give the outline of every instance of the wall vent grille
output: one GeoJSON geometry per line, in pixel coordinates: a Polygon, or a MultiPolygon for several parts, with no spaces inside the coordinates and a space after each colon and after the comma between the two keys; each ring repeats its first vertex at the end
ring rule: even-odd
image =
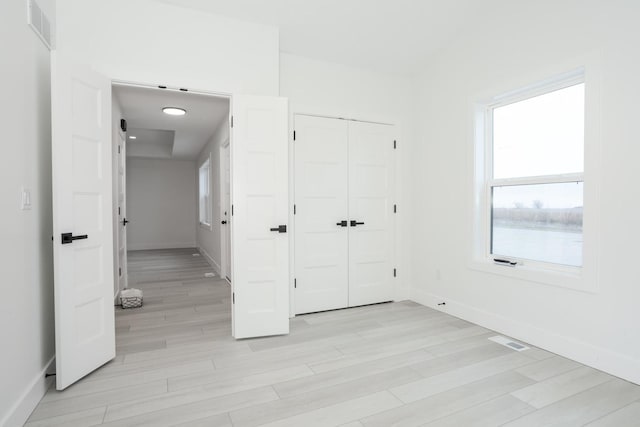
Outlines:
{"type": "Polygon", "coordinates": [[[27,0],[28,12],[27,16],[28,24],[34,31],[49,50],[53,50],[52,33],[52,29],[50,20],[44,13],[35,0],[27,0]]]}

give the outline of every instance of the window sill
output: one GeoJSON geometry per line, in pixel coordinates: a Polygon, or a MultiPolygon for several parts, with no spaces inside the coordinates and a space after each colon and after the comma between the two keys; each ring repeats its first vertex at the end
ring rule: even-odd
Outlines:
{"type": "Polygon", "coordinates": [[[518,265],[514,267],[494,264],[493,260],[474,260],[469,263],[469,269],[485,273],[531,282],[592,294],[597,294],[596,279],[591,277],[587,278],[583,269],[578,269],[574,272],[553,270],[536,267],[532,267],[525,265],[518,265]]]}

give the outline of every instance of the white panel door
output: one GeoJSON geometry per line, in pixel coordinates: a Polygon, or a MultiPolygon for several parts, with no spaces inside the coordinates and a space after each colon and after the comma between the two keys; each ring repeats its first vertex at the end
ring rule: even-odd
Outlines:
{"type": "Polygon", "coordinates": [[[220,158],[221,165],[220,169],[221,173],[221,177],[222,219],[222,265],[223,273],[227,281],[231,282],[232,275],[231,270],[231,206],[230,204],[231,196],[230,192],[231,188],[230,165],[230,145],[222,146],[220,158]]]}
{"type": "Polygon", "coordinates": [[[295,119],[296,140],[294,144],[295,154],[295,274],[296,281],[295,296],[295,310],[296,314],[348,307],[348,163],[348,122],[343,120],[297,115],[295,119]]]}
{"type": "Polygon", "coordinates": [[[233,121],[231,148],[232,198],[232,243],[233,335],[236,339],[289,333],[289,242],[287,234],[288,206],[288,106],[286,98],[243,96],[234,96],[232,101],[233,121]]]}
{"type": "Polygon", "coordinates": [[[349,238],[349,306],[356,306],[393,300],[394,290],[393,244],[394,148],[394,126],[351,121],[349,125],[349,213],[350,217],[349,238]]]}
{"type": "Polygon", "coordinates": [[[128,287],[127,278],[127,232],[127,223],[129,222],[126,218],[127,214],[126,205],[126,135],[119,132],[118,139],[119,137],[118,152],[117,179],[118,227],[117,231],[118,253],[118,292],[128,287]]]}
{"type": "Polygon", "coordinates": [[[54,52],[52,56],[52,169],[54,253],[55,328],[57,389],[63,389],[115,357],[115,329],[113,299],[112,173],[111,116],[111,84],[107,79],[88,70],[71,64],[54,52]]]}

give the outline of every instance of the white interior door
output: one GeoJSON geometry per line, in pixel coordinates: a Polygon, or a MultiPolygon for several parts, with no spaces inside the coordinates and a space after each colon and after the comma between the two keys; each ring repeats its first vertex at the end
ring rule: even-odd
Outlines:
{"type": "Polygon", "coordinates": [[[104,77],[68,62],[54,52],[52,58],[52,179],[53,201],[55,320],[57,390],[62,390],[115,356],[115,329],[113,299],[113,254],[112,209],[111,82],[104,77]]]}
{"type": "Polygon", "coordinates": [[[394,144],[394,126],[352,121],[349,125],[349,213],[350,217],[349,238],[349,307],[393,300],[394,292],[393,242],[394,144]]]}
{"type": "Polygon", "coordinates": [[[236,339],[243,338],[284,334],[289,333],[289,285],[288,281],[289,241],[286,232],[288,216],[288,108],[286,98],[244,96],[233,96],[233,122],[231,148],[232,198],[232,244],[233,334],[236,339]]]}
{"type": "Polygon", "coordinates": [[[118,246],[118,292],[127,288],[127,239],[126,234],[128,220],[126,219],[127,215],[126,204],[126,135],[122,133],[118,133],[119,142],[118,146],[117,183],[118,187],[117,192],[118,227],[117,231],[118,239],[117,238],[118,246]]]}
{"type": "Polygon", "coordinates": [[[299,115],[295,115],[296,140],[294,144],[295,154],[295,274],[296,285],[295,292],[295,310],[296,314],[348,307],[348,218],[348,122],[344,120],[299,115]]]}
{"type": "Polygon", "coordinates": [[[221,147],[221,152],[220,159],[221,165],[220,169],[221,173],[221,205],[222,231],[221,235],[222,241],[222,272],[227,281],[231,282],[231,226],[230,222],[231,218],[231,209],[230,202],[231,198],[230,155],[230,147],[228,143],[227,145],[221,147]]]}

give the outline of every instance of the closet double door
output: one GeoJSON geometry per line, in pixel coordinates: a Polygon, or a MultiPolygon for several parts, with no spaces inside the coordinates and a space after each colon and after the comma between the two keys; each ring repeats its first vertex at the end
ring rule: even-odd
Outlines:
{"type": "Polygon", "coordinates": [[[299,314],[357,306],[393,300],[394,208],[394,127],[388,125],[302,115],[295,115],[295,142],[295,313],[299,314]]]}

